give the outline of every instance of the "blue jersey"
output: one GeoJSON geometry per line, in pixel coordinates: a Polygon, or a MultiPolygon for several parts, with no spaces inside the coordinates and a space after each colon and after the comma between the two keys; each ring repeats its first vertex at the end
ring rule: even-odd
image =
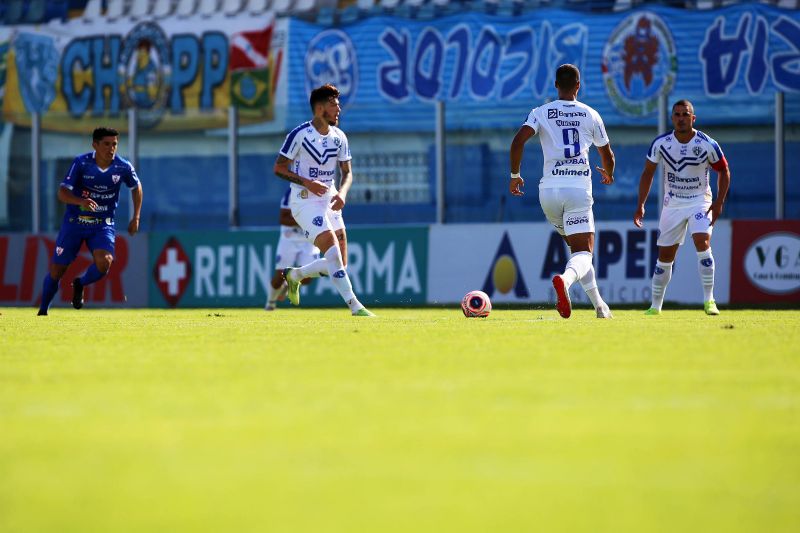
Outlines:
{"type": "Polygon", "coordinates": [[[96,202],[98,206],[95,211],[88,211],[77,205],[68,204],[65,211],[64,222],[74,223],[85,222],[99,224],[114,225],[114,213],[118,203],[121,184],[125,183],[130,189],[135,188],[140,184],[135,170],[130,162],[116,155],[110,167],[104,170],[99,168],[96,162],[94,151],[76,157],[61,185],[71,191],[73,195],[82,198],[90,198],[96,202]]]}

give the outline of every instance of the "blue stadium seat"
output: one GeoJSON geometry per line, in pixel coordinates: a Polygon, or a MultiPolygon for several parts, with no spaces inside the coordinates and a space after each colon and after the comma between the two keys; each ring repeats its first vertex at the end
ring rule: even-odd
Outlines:
{"type": "Polygon", "coordinates": [[[22,22],[25,12],[25,4],[24,0],[7,0],[6,5],[6,10],[4,20],[5,25],[12,25],[19,24],[22,22]]]}

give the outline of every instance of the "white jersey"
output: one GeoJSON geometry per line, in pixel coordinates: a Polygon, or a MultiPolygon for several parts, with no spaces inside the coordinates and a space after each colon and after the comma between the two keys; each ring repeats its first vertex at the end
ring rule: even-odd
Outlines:
{"type": "MultiPolygon", "coordinates": [[[[320,134],[310,121],[299,125],[288,134],[279,154],[294,161],[290,169],[301,176],[310,179],[319,181],[329,186],[328,192],[318,200],[329,202],[331,197],[336,194],[335,179],[336,168],[339,162],[349,161],[351,157],[348,141],[343,131],[336,127],[331,125],[327,135],[320,134]]],[[[300,184],[291,183],[292,195],[309,195],[307,189],[300,184]]]]}
{"type": "Polygon", "coordinates": [[[544,157],[543,175],[539,184],[540,188],[574,187],[592,191],[591,168],[589,162],[589,149],[591,145],[606,146],[609,142],[602,119],[594,109],[578,101],[557,100],[531,110],[524,124],[530,127],[539,134],[544,157]]]}
{"type": "MultiPolygon", "coordinates": [[[[293,226],[280,225],[280,233],[281,237],[293,241],[301,241],[306,242],[304,231],[297,225],[293,226]]],[[[289,201],[291,189],[289,186],[281,199],[280,206],[280,210],[290,210],[289,201]]]]}
{"type": "Polygon", "coordinates": [[[723,159],[724,155],[717,142],[697,129],[694,136],[687,144],[680,143],[671,132],[661,135],[654,140],[648,152],[647,159],[653,163],[663,163],[664,207],[679,207],[700,205],[712,202],[712,194],[709,181],[709,167],[723,159]]]}

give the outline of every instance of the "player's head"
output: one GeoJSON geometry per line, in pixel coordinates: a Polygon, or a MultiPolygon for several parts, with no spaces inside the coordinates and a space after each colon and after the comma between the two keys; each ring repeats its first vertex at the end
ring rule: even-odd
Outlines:
{"type": "Polygon", "coordinates": [[[696,118],[692,104],[689,100],[682,99],[674,103],[672,107],[672,113],[671,118],[675,132],[679,134],[687,133],[693,130],[693,126],[696,118]]]}
{"type": "Polygon", "coordinates": [[[109,165],[113,160],[117,150],[119,133],[116,129],[108,127],[98,127],[93,132],[92,136],[93,140],[92,145],[95,151],[95,157],[98,163],[102,166],[109,165]]]}
{"type": "Polygon", "coordinates": [[[575,65],[569,64],[563,64],[557,68],[556,73],[555,86],[558,90],[559,96],[576,96],[580,86],[580,71],[575,65]]]}
{"type": "Polygon", "coordinates": [[[319,117],[324,119],[331,125],[337,125],[341,109],[339,103],[339,91],[333,84],[326,84],[312,90],[310,97],[310,105],[315,117],[319,117]]]}

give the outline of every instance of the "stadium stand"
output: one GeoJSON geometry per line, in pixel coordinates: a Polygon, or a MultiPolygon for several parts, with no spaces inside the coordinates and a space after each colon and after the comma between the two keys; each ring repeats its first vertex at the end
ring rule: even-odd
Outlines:
{"type": "Polygon", "coordinates": [[[173,14],[175,7],[174,3],[170,0],[154,0],[154,3],[152,7],[152,15],[158,19],[165,18],[173,14]]]}

